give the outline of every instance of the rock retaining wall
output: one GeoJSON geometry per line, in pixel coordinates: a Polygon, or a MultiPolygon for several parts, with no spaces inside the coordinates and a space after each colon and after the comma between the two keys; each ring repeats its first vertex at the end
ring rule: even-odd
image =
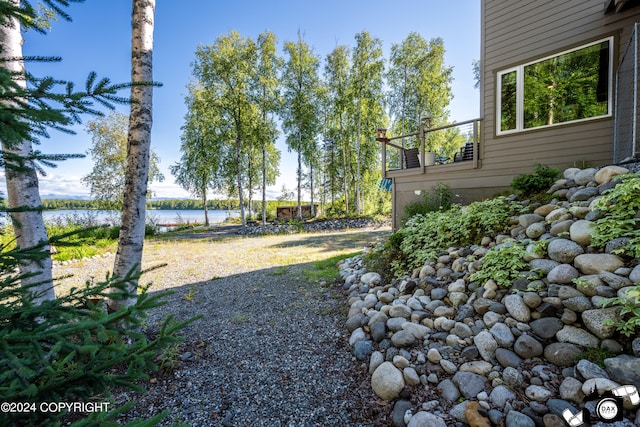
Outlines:
{"type": "Polygon", "coordinates": [[[276,223],[263,225],[249,226],[238,232],[239,234],[250,235],[292,234],[303,232],[315,232],[363,228],[374,227],[389,226],[391,222],[379,222],[369,218],[350,218],[345,219],[337,219],[315,220],[310,222],[294,223],[276,223]]]}
{"type": "MultiPolygon", "coordinates": [[[[340,272],[349,295],[348,327],[354,358],[368,363],[373,391],[382,399],[393,402],[392,421],[393,426],[487,425],[526,426],[564,426],[568,408],[573,415],[584,409],[595,415],[596,400],[592,392],[613,390],[623,385],[632,385],[640,389],[640,338],[624,339],[608,323],[620,319],[620,307],[602,308],[599,304],[603,299],[622,295],[640,280],[639,262],[612,253],[620,242],[612,242],[603,253],[590,247],[592,223],[599,217],[593,206],[603,191],[615,185],[615,176],[629,171],[616,165],[599,169],[568,169],[549,191],[557,196],[550,204],[536,207],[532,213],[513,218],[510,234],[484,238],[477,245],[450,248],[409,275],[383,284],[378,273],[365,271],[361,256],[341,262],[340,272]],[[470,281],[469,276],[481,268],[483,255],[491,248],[512,238],[532,244],[539,240],[549,241],[545,254],[538,253],[529,245],[525,258],[532,270],[542,274],[526,274],[509,289],[500,288],[492,279],[483,284],[470,281]],[[588,360],[586,354],[606,351],[614,356],[606,359],[603,368],[588,360]]],[[[623,419],[607,425],[627,426],[640,425],[640,411],[627,396],[623,419]]]]}

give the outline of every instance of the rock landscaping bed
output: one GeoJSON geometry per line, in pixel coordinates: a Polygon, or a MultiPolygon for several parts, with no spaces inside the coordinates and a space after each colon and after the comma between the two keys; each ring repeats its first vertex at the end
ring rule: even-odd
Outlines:
{"type": "Polygon", "coordinates": [[[600,169],[568,169],[549,191],[555,198],[547,204],[532,204],[530,212],[513,217],[510,229],[503,234],[484,236],[476,245],[449,247],[410,273],[385,283],[378,272],[366,270],[361,256],[342,261],[340,273],[350,297],[346,326],[351,334],[349,343],[356,359],[368,365],[372,388],[378,397],[394,404],[390,415],[393,426],[476,426],[505,425],[509,427],[566,426],[569,417],[576,427],[591,417],[592,425],[625,426],[640,425],[639,400],[625,394],[617,400],[625,408],[611,407],[618,412],[615,419],[606,419],[600,404],[608,392],[623,393],[619,387],[629,385],[640,389],[640,340],[632,331],[625,336],[613,325],[626,319],[620,305],[601,306],[603,301],[637,291],[635,284],[640,282],[639,258],[617,252],[631,241],[628,237],[614,238],[600,249],[593,246],[594,226],[603,215],[597,204],[604,192],[615,187],[619,176],[628,172],[624,167],[610,166],[600,169]],[[517,254],[513,266],[518,272],[507,279],[480,274],[490,263],[489,258],[503,249],[517,254]]]}
{"type": "Polygon", "coordinates": [[[293,234],[298,233],[305,232],[309,233],[313,232],[332,231],[348,229],[354,229],[389,226],[390,221],[380,222],[370,218],[348,218],[344,219],[335,219],[317,220],[306,222],[277,223],[262,225],[248,226],[238,231],[238,234],[251,235],[293,234]]]}

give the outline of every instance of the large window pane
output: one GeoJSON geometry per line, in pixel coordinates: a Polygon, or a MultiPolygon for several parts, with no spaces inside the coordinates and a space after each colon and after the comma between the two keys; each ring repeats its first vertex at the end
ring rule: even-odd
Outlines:
{"type": "Polygon", "coordinates": [[[523,67],[524,79],[524,104],[523,109],[525,129],[601,116],[608,114],[609,108],[608,102],[609,62],[609,40],[600,43],[528,65],[523,67]]]}
{"type": "Polygon", "coordinates": [[[502,74],[500,79],[501,89],[500,111],[501,115],[500,120],[500,131],[516,130],[517,107],[516,98],[516,90],[517,86],[516,71],[502,74]]]}

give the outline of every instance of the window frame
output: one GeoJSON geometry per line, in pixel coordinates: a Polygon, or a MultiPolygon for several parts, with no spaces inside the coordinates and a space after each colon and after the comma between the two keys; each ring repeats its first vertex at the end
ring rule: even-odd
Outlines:
{"type": "Polygon", "coordinates": [[[594,120],[612,116],[613,108],[613,72],[614,40],[614,36],[608,36],[588,43],[512,67],[501,70],[496,73],[496,135],[501,136],[571,124],[594,120]],[[563,122],[549,124],[528,128],[524,128],[524,70],[527,66],[565,55],[603,43],[608,41],[609,47],[609,52],[607,110],[606,114],[563,122]],[[502,80],[503,76],[512,72],[516,72],[516,129],[501,130],[502,116],[502,80]]]}

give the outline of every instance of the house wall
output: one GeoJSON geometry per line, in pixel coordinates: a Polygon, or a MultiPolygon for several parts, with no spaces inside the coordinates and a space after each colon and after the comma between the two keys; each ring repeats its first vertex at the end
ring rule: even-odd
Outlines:
{"type": "Polygon", "coordinates": [[[496,92],[497,72],[609,36],[614,36],[614,72],[618,64],[620,52],[630,38],[633,22],[640,19],[640,12],[637,8],[614,15],[605,15],[606,2],[602,0],[561,1],[553,0],[519,1],[497,0],[482,0],[481,50],[481,72],[480,109],[482,121],[478,168],[460,168],[459,164],[426,167],[424,175],[415,171],[386,175],[394,178],[394,227],[398,228],[405,203],[422,198],[417,192],[424,192],[442,181],[451,187],[462,203],[489,197],[508,188],[512,179],[518,174],[531,172],[537,162],[562,169],[572,166],[600,166],[613,162],[613,117],[606,117],[579,123],[557,125],[550,128],[533,130],[507,135],[496,136],[496,92]]]}

